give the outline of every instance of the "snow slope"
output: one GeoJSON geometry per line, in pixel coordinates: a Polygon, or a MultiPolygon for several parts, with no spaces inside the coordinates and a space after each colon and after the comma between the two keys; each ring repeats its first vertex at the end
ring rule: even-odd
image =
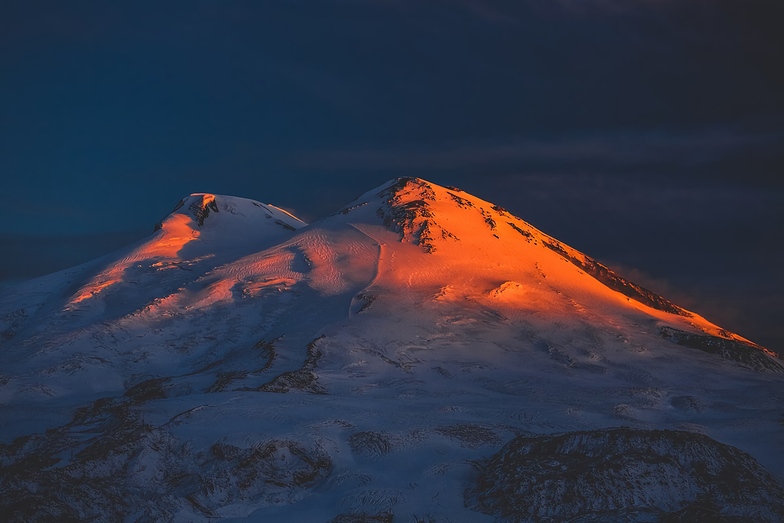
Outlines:
{"type": "MultiPolygon", "coordinates": [[[[545,234],[505,210],[469,194],[418,179],[397,179],[370,191],[331,216],[307,226],[278,208],[236,198],[199,194],[186,198],[150,240],[104,259],[13,288],[0,307],[6,335],[0,346],[1,488],[10,493],[5,504],[23,520],[112,514],[110,519],[200,521],[216,519],[262,521],[491,521],[496,517],[466,507],[465,494],[483,473],[483,463],[514,437],[605,430],[622,425],[642,430],[673,429],[701,434],[749,453],[781,482],[784,469],[784,428],[781,424],[784,368],[771,352],[622,278],[591,258],[545,234]]],[[[670,513],[680,505],[653,492],[630,514],[670,513]]],[[[678,480],[702,488],[706,478],[693,471],[678,480]]],[[[590,506],[612,506],[606,498],[590,506]]],[[[781,508],[770,502],[769,516],[781,508]]]]}
{"type": "MultiPolygon", "coordinates": [[[[182,199],[171,214],[158,224],[150,237],[132,246],[83,265],[12,287],[0,300],[0,330],[4,341],[0,359],[4,373],[13,376],[0,391],[0,401],[6,401],[9,395],[32,400],[58,397],[75,392],[118,390],[123,388],[132,366],[141,370],[153,350],[144,340],[160,317],[146,322],[157,305],[182,291],[182,286],[198,278],[219,266],[268,247],[290,236],[306,224],[282,209],[243,198],[197,193],[182,199]]],[[[160,362],[168,367],[171,362],[160,362]]]]}

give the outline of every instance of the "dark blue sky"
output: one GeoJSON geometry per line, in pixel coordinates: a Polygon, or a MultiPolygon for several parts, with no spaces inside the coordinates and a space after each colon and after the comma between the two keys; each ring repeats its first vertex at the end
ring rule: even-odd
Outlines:
{"type": "Polygon", "coordinates": [[[0,4],[0,171],[4,188],[0,280],[30,277],[88,259],[148,233],[183,195],[198,191],[240,195],[289,208],[308,221],[327,214],[368,189],[398,175],[414,175],[459,187],[499,204],[544,230],[720,323],[772,348],[784,348],[779,316],[784,309],[784,280],[778,268],[784,235],[784,48],[780,28],[784,7],[779,0],[697,0],[335,1],[39,2],[6,0],[0,4]]]}

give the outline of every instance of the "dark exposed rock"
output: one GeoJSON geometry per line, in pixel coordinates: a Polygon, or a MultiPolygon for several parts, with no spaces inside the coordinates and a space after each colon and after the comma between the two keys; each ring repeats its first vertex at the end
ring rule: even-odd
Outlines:
{"type": "Polygon", "coordinates": [[[297,490],[311,488],[319,481],[327,476],[333,464],[326,454],[317,448],[307,448],[300,443],[288,440],[273,440],[248,448],[241,448],[223,443],[216,443],[207,451],[196,457],[198,479],[196,491],[189,494],[194,502],[208,510],[213,510],[235,502],[253,500],[258,503],[265,504],[289,497],[297,490]]]}
{"type": "Polygon", "coordinates": [[[16,336],[16,334],[28,317],[27,312],[25,308],[16,309],[13,313],[8,314],[0,320],[0,328],[4,328],[0,336],[0,343],[3,341],[9,341],[16,336]]]}
{"type": "MultiPolygon", "coordinates": [[[[391,230],[401,234],[401,240],[408,239],[429,253],[435,252],[436,248],[433,241],[437,236],[446,239],[459,240],[456,236],[439,225],[435,220],[427,202],[436,201],[436,195],[431,186],[425,181],[415,178],[400,178],[392,185],[378,194],[385,200],[385,205],[377,210],[377,215],[383,219],[385,225],[391,230]],[[408,188],[416,192],[418,199],[403,203],[399,193],[408,188]]],[[[454,198],[462,199],[453,195],[454,198]]]]}
{"type": "Polygon", "coordinates": [[[473,203],[468,200],[465,199],[456,195],[451,192],[447,193],[458,206],[462,208],[468,208],[473,207],[473,203]]]}
{"type": "Polygon", "coordinates": [[[533,234],[532,234],[528,231],[521,228],[512,222],[507,222],[513,229],[524,237],[529,243],[533,241],[535,241],[534,238],[533,234]]]}
{"type": "Polygon", "coordinates": [[[320,447],[290,440],[269,440],[244,448],[220,442],[196,454],[190,446],[173,435],[166,426],[152,426],[134,409],[133,402],[150,384],[144,381],[126,397],[115,399],[105,398],[79,409],[70,423],[42,434],[30,435],[0,446],[0,520],[17,522],[84,521],[170,521],[175,513],[188,506],[207,516],[214,516],[221,507],[237,503],[247,503],[254,506],[294,502],[302,492],[315,486],[331,472],[332,462],[320,447]]]}
{"type": "MultiPolygon", "coordinates": [[[[205,204],[203,197],[196,200],[189,205],[188,209],[194,217],[200,227],[203,226],[205,220],[209,215],[211,211],[218,212],[220,211],[215,200],[214,199],[205,204]]],[[[191,197],[186,197],[179,201],[177,205],[173,209],[170,214],[175,212],[182,208],[191,197]]],[[[153,232],[160,230],[163,226],[162,221],[155,224],[153,232]]]]}
{"type": "Polygon", "coordinates": [[[436,432],[444,436],[457,441],[463,446],[470,448],[476,448],[484,445],[499,444],[501,441],[498,435],[490,428],[474,424],[457,424],[455,425],[443,426],[435,429],[436,432]]]}
{"type": "Polygon", "coordinates": [[[572,255],[555,240],[543,241],[544,246],[559,254],[594,278],[610,288],[628,297],[636,300],[655,309],[691,318],[691,313],[649,290],[642,287],[621,277],[599,262],[587,256],[580,257],[572,255]]]}
{"type": "Polygon", "coordinates": [[[258,388],[259,391],[284,393],[294,389],[317,394],[325,394],[326,390],[316,382],[318,377],[315,371],[316,366],[322,355],[321,351],[317,348],[318,342],[325,337],[321,336],[308,344],[307,349],[307,355],[302,367],[294,371],[285,372],[279,375],[269,382],[264,384],[258,388]]]}
{"type": "Polygon", "coordinates": [[[491,230],[496,230],[496,223],[491,214],[483,209],[482,207],[481,212],[483,217],[485,221],[485,222],[491,230]]]}
{"type": "Polygon", "coordinates": [[[393,523],[393,515],[390,513],[372,514],[360,513],[354,513],[350,514],[341,514],[330,520],[330,523],[393,523]]]}
{"type": "MultiPolygon", "coordinates": [[[[271,368],[276,356],[276,351],[274,341],[270,342],[262,339],[253,346],[253,354],[259,356],[263,363],[262,366],[255,369],[241,368],[219,372],[216,380],[211,386],[206,389],[206,392],[221,392],[225,390],[234,382],[245,378],[251,374],[259,374],[265,372],[271,368]]],[[[225,364],[225,361],[220,361],[219,364],[225,364]]]]}
{"type": "Polygon", "coordinates": [[[576,432],[552,436],[517,437],[492,456],[475,482],[466,493],[466,506],[506,521],[520,522],[559,521],[715,521],[772,522],[784,519],[784,488],[750,456],[733,447],[719,443],[703,435],[678,431],[618,428],[612,429],[576,432]],[[712,516],[708,519],[700,519],[707,514],[712,516]]]}
{"type": "Polygon", "coordinates": [[[370,309],[375,301],[378,297],[378,295],[367,293],[361,293],[356,296],[357,301],[361,304],[356,311],[357,314],[364,312],[370,309]]]}
{"type": "Polygon", "coordinates": [[[352,210],[360,208],[368,204],[368,202],[361,202],[361,203],[354,205],[350,205],[345,207],[333,214],[334,215],[341,214],[345,215],[352,211],[352,210]]]}
{"type": "Polygon", "coordinates": [[[275,223],[283,228],[292,231],[296,231],[297,229],[289,224],[282,221],[283,220],[277,220],[276,218],[275,223]]]}
{"type": "Polygon", "coordinates": [[[364,455],[381,456],[389,453],[392,449],[393,445],[389,436],[385,433],[372,431],[362,431],[351,435],[349,439],[349,444],[353,452],[357,454],[364,455]]]}
{"type": "Polygon", "coordinates": [[[509,211],[503,207],[497,205],[493,205],[491,208],[503,216],[507,216],[509,213],[509,211]]]}
{"type": "Polygon", "coordinates": [[[199,226],[203,226],[204,222],[209,215],[211,211],[220,212],[215,199],[212,199],[205,204],[204,199],[200,199],[193,202],[189,207],[189,209],[196,219],[199,226]]]}
{"type": "Polygon", "coordinates": [[[159,449],[176,455],[176,450],[164,442],[165,438],[132,410],[128,399],[112,400],[107,398],[96,402],[77,411],[71,423],[46,432],[21,438],[8,445],[0,445],[0,454],[3,465],[0,469],[0,512],[7,521],[31,522],[46,521],[75,521],[122,520],[128,513],[130,504],[139,500],[137,492],[128,489],[128,467],[133,458],[154,441],[159,449]]]}
{"type": "Polygon", "coordinates": [[[137,404],[158,399],[166,398],[167,394],[164,385],[170,381],[170,378],[154,378],[142,382],[132,387],[125,392],[124,396],[131,399],[131,401],[137,404]]]}
{"type": "Polygon", "coordinates": [[[662,338],[682,346],[696,349],[705,352],[718,355],[723,358],[741,363],[757,370],[766,370],[776,372],[784,372],[784,365],[772,355],[759,346],[741,341],[708,335],[693,334],[669,327],[662,327],[660,331],[662,338]]]}

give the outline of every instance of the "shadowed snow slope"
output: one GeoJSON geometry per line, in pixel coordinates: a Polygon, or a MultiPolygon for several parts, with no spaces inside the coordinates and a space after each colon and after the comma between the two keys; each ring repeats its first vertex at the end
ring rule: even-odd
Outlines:
{"type": "MultiPolygon", "coordinates": [[[[496,511],[475,501],[468,509],[463,495],[480,473],[477,464],[516,436],[550,435],[631,426],[636,430],[677,429],[740,448],[770,470],[775,483],[784,469],[783,366],[769,351],[625,279],[499,207],[454,188],[403,177],[372,190],[329,217],[307,226],[281,209],[238,198],[195,193],[182,201],[148,240],[100,260],[11,288],[0,304],[0,403],[0,454],[5,511],[26,522],[51,518],[205,521],[229,517],[257,521],[493,521],[496,511]]],[[[637,495],[624,513],[643,518],[685,510],[694,499],[637,495]]],[[[607,501],[598,498],[574,507],[576,516],[598,517],[607,501]]],[[[682,480],[696,490],[711,479],[698,471],[682,480]]],[[[720,504],[711,508],[731,518],[748,513],[720,504]]],[[[780,506],[759,513],[770,519],[780,506]]],[[[640,437],[643,447],[657,438],[640,437]]]]}

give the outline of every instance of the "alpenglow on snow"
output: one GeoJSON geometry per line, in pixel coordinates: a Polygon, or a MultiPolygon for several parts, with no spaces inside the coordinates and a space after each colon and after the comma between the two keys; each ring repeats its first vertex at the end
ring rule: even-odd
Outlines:
{"type": "Polygon", "coordinates": [[[544,233],[504,209],[465,192],[414,178],[399,178],[377,187],[325,218],[308,225],[281,208],[242,198],[202,193],[190,194],[143,241],[78,267],[8,287],[0,298],[0,512],[12,522],[57,520],[386,522],[399,521],[691,521],[719,517],[729,521],[784,521],[784,424],[784,364],[774,353],[622,277],[594,259],[544,233]]]}

